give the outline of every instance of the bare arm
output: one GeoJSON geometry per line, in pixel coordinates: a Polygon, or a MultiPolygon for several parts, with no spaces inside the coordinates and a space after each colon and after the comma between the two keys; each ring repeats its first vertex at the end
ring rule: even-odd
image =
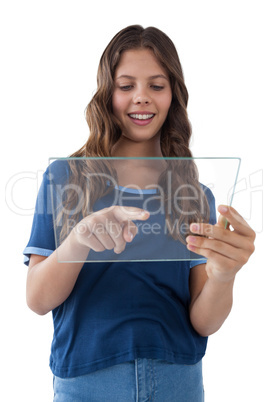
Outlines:
{"type": "MultiPolygon", "coordinates": [[[[49,257],[44,257],[36,255],[31,255],[30,260],[27,278],[26,289],[26,295],[28,307],[38,314],[44,315],[65,301],[71,292],[74,286],[78,276],[84,263],[70,263],[58,262],[58,257],[57,253],[60,251],[62,256],[65,255],[64,260],[75,260],[73,256],[69,258],[70,252],[73,248],[72,241],[72,233],[62,244],[59,248],[52,253],[49,257]]],[[[81,260],[86,259],[89,250],[90,249],[80,248],[81,252],[79,258],[81,260]]]]}
{"type": "Polygon", "coordinates": [[[84,263],[82,262],[57,262],[60,261],[86,261],[87,256],[91,249],[98,252],[108,249],[114,249],[115,253],[119,254],[124,250],[127,242],[131,242],[137,233],[137,226],[131,221],[136,219],[143,220],[148,219],[149,213],[139,208],[113,206],[91,214],[80,222],[76,226],[62,244],[48,257],[43,257],[36,255],[31,255],[27,278],[26,291],[27,304],[36,314],[44,315],[64,302],[72,291],[84,263]],[[100,233],[99,226],[101,224],[103,229],[100,233]]]}
{"type": "Polygon", "coordinates": [[[190,313],[190,319],[196,331],[202,336],[208,336],[216,332],[220,328],[231,311],[233,299],[233,288],[234,280],[224,283],[215,281],[207,276],[206,269],[206,264],[203,264],[191,269],[190,278],[191,303],[189,311],[190,313]]]}
{"type": "Polygon", "coordinates": [[[200,234],[207,237],[199,237],[189,236],[187,239],[189,249],[208,258],[207,264],[192,269],[190,276],[190,290],[191,294],[190,317],[193,326],[200,335],[207,336],[217,331],[221,326],[231,311],[233,299],[233,287],[236,274],[248,260],[254,249],[255,233],[241,216],[231,206],[224,209],[219,209],[222,214],[217,225],[202,224],[191,228],[192,232],[200,234]],[[233,232],[229,230],[229,223],[234,228],[233,232]],[[225,230],[225,223],[227,219],[228,224],[228,228],[225,230]]]}

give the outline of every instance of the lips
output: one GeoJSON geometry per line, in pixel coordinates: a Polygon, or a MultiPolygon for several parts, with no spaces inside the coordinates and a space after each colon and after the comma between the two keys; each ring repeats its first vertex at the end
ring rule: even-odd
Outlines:
{"type": "Polygon", "coordinates": [[[151,113],[152,114],[147,114],[143,113],[145,114],[129,114],[130,117],[137,120],[146,120],[150,119],[155,115],[151,113]]]}
{"type": "Polygon", "coordinates": [[[155,115],[156,114],[146,111],[141,111],[143,112],[129,113],[128,115],[131,121],[135,124],[140,126],[144,126],[150,124],[152,121],[155,115]]]}

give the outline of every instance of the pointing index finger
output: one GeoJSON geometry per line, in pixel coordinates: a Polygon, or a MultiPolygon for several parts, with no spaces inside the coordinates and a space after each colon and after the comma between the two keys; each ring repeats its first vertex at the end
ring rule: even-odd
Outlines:
{"type": "Polygon", "coordinates": [[[119,207],[114,209],[114,215],[116,219],[120,222],[122,222],[128,220],[145,220],[149,218],[150,214],[149,212],[143,209],[134,207],[129,207],[121,206],[119,207]]]}

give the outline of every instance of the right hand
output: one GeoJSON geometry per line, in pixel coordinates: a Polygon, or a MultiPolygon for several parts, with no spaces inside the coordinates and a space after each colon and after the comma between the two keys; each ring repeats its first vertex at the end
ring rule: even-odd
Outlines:
{"type": "Polygon", "coordinates": [[[120,254],[125,248],[127,242],[131,242],[139,230],[132,220],[148,220],[150,213],[140,208],[120,206],[112,206],[93,213],[83,219],[74,227],[73,231],[76,240],[80,246],[85,246],[97,252],[103,251],[106,249],[114,249],[115,254],[120,254]]]}

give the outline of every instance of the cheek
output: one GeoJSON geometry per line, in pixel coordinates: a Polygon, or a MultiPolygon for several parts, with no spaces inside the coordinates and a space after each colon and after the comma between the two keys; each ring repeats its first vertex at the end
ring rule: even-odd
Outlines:
{"type": "Polygon", "coordinates": [[[126,106],[126,102],[123,96],[116,92],[113,94],[112,101],[112,106],[114,115],[118,117],[125,110],[126,106]]]}
{"type": "Polygon", "coordinates": [[[161,99],[161,104],[160,106],[162,111],[167,115],[170,107],[171,106],[172,96],[171,94],[166,94],[166,96],[161,99]]]}

